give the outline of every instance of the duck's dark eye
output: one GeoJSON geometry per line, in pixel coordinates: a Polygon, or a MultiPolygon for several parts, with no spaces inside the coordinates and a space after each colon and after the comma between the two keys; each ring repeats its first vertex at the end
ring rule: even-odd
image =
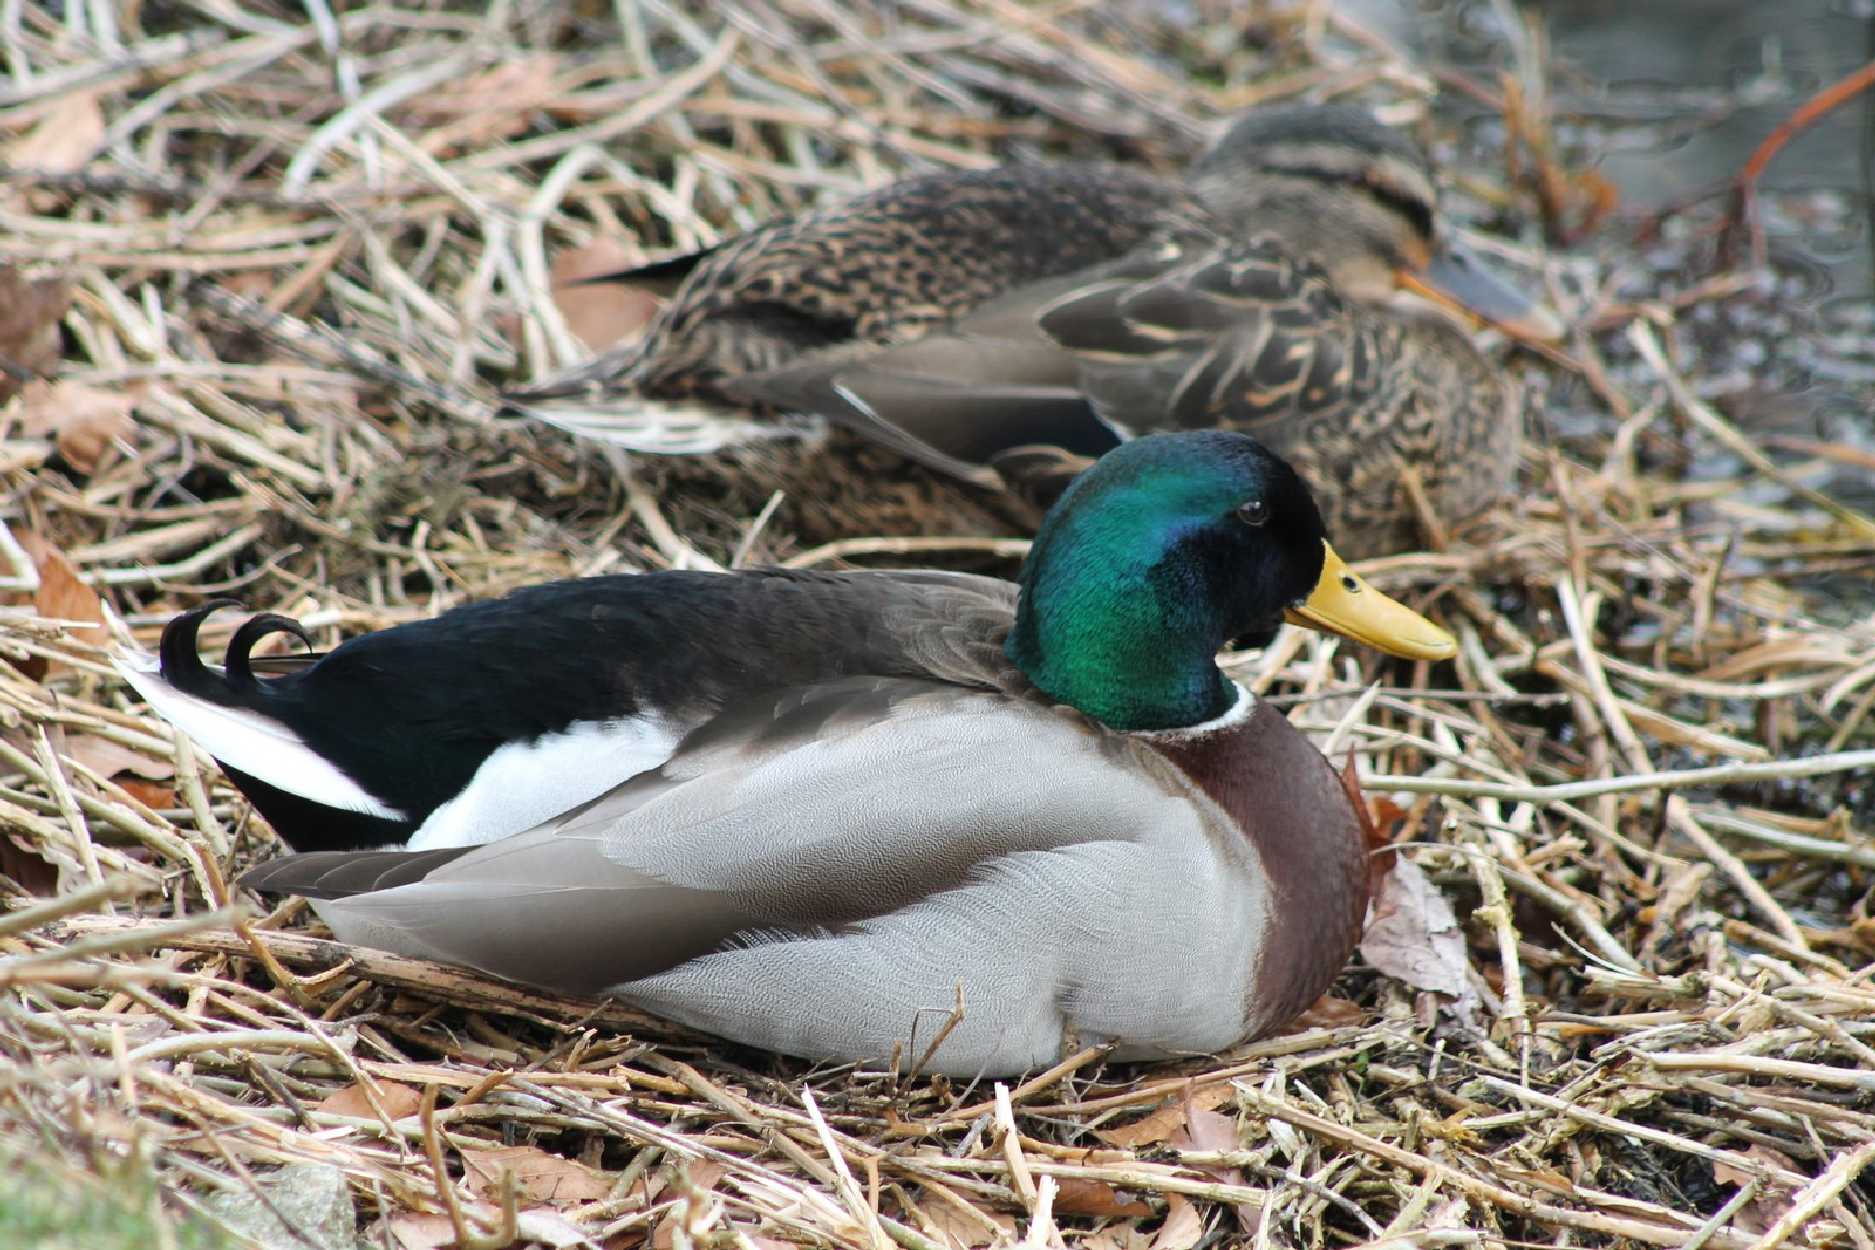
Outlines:
{"type": "Polygon", "coordinates": [[[1260,527],[1266,523],[1269,517],[1269,507],[1263,499],[1250,499],[1236,508],[1235,515],[1240,522],[1253,527],[1260,527]]]}

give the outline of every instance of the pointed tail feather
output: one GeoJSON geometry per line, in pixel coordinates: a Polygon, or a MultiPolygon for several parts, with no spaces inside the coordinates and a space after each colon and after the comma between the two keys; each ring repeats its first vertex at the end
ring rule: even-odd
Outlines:
{"type": "Polygon", "coordinates": [[[800,424],[755,417],[700,403],[663,401],[630,395],[608,395],[524,401],[512,397],[508,405],[513,411],[591,441],[636,453],[675,455],[706,453],[811,432],[800,424]]]}
{"type": "Polygon", "coordinates": [[[245,623],[230,642],[225,671],[203,664],[198,651],[198,634],[206,617],[232,601],[214,601],[177,617],[165,627],[157,657],[123,651],[112,658],[115,668],[155,712],[180,729],[223,765],[319,805],[395,821],[405,819],[405,814],[383,803],[301,739],[289,724],[267,713],[268,700],[252,669],[251,649],[262,637],[278,631],[307,637],[296,621],[265,613],[245,623]]]}

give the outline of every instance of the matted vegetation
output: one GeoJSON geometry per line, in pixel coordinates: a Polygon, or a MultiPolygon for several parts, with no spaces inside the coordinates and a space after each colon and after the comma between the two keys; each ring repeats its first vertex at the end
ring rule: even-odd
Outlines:
{"type": "Polygon", "coordinates": [[[217,594],[298,617],[327,642],[551,576],[728,563],[943,560],[1011,571],[1022,542],[982,530],[811,547],[727,457],[686,467],[611,459],[497,408],[497,393],[583,358],[551,274],[600,245],[627,259],[697,242],[916,169],[979,165],[1007,156],[1109,157],[1176,166],[1209,120],[1269,98],[1353,96],[1437,137],[1431,76],[1324,5],[1264,8],[1189,30],[1143,6],[924,0],[880,10],[813,0],[743,0],[695,8],[626,0],[613,5],[171,4],[0,8],[0,351],[21,373],[0,416],[1,530],[0,859],[11,910],[0,918],[0,1135],[57,1175],[150,1176],[158,1234],[189,1245],[212,1193],[258,1190],[281,1163],[340,1168],[375,1244],[1074,1246],[1576,1244],[1875,1247],[1874,841],[1875,635],[1866,589],[1875,525],[1805,485],[1816,462],[1855,466],[1858,450],[1811,442],[1777,461],[1700,396],[1688,311],[1750,291],[1748,277],[1691,271],[1668,293],[1545,240],[1584,226],[1602,192],[1559,162],[1533,85],[1456,83],[1509,113],[1510,161],[1466,170],[1458,215],[1517,230],[1485,240],[1580,327],[1562,351],[1523,359],[1535,419],[1517,505],[1435,552],[1371,562],[1366,572],[1450,625],[1463,654],[1434,673],[1290,633],[1237,672],[1359,765],[1404,867],[1363,956],[1294,1031],[1205,1060],[1129,1069],[1089,1052],[1007,1090],[897,1073],[831,1071],[711,1042],[621,1010],[537,998],[443,968],[335,947],[296,905],[269,914],[227,883],[275,842],[213,768],[132,699],[105,661],[112,637],[146,646],[171,613],[217,594]]]}

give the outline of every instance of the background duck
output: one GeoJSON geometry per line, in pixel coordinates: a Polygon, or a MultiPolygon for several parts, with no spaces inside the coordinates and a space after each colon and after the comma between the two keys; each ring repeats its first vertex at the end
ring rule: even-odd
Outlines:
{"type": "Polygon", "coordinates": [[[1319,995],[1351,951],[1367,901],[1362,817],[1330,766],[1280,714],[1222,676],[1214,655],[1230,639],[1267,640],[1285,617],[1422,659],[1452,655],[1450,637],[1346,572],[1304,484],[1285,463],[1245,436],[1210,431],[1130,442],[1071,485],[1044,522],[1018,585],[953,573],[657,574],[556,584],[351,641],[296,676],[259,680],[240,649],[283,621],[264,617],[237,634],[224,675],[191,656],[198,616],[171,624],[158,673],[139,672],[138,688],[214,753],[247,751],[236,777],[296,846],[327,837],[316,810],[345,804],[330,779],[280,805],[314,755],[370,802],[417,826],[409,849],[286,856],[248,875],[256,889],[307,893],[342,940],[463,964],[557,992],[610,995],[742,1042],[821,1060],[881,1060],[934,1034],[962,984],[966,1015],[938,1050],[933,1069],[963,1075],[1027,1070],[1087,1042],[1112,1041],[1131,1057],[1214,1050],[1280,1025],[1319,995]],[[528,765],[493,785],[491,767],[508,751],[528,765]],[[636,745],[616,752],[582,749],[610,735],[636,745]],[[436,780],[470,774],[440,805],[436,780]],[[453,804],[466,814],[446,827],[429,824],[453,804]],[[270,773],[264,743],[289,743],[270,773]]]}
{"type": "MultiPolygon", "coordinates": [[[[641,340],[526,395],[528,409],[584,434],[658,451],[640,399],[698,399],[765,412],[810,411],[978,490],[959,501],[965,524],[982,518],[984,499],[1009,481],[1044,504],[1071,472],[1135,432],[1216,426],[1248,430],[1288,457],[1323,494],[1335,530],[1359,556],[1417,543],[1417,513],[1399,479],[1403,464],[1418,473],[1433,512],[1445,520],[1467,517],[1503,493],[1514,471],[1521,421],[1515,387],[1477,353],[1464,328],[1434,308],[1462,309],[1541,337],[1554,334],[1553,319],[1489,275],[1443,226],[1426,157],[1409,138],[1353,106],[1289,106],[1245,114],[1178,181],[1116,166],[1031,165],[908,179],[828,210],[778,222],[713,247],[615,276],[670,289],[672,298],[641,340]]],[[[803,486],[857,528],[902,528],[905,503],[887,504],[883,526],[871,526],[866,490],[827,480],[841,467],[797,470],[777,447],[783,466],[763,487],[803,486]]],[[[990,504],[994,523],[1022,515],[990,504]]],[[[877,483],[876,461],[860,475],[877,483]]]]}

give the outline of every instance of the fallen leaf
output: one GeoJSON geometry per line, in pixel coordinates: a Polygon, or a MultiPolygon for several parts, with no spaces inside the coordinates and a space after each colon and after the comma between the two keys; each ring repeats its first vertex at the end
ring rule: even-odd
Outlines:
{"type": "Polygon", "coordinates": [[[10,144],[5,153],[6,163],[24,170],[45,173],[69,173],[80,169],[101,146],[105,133],[105,120],[95,92],[76,91],[65,94],[48,110],[27,134],[10,144]]]}
{"type": "Polygon", "coordinates": [[[519,1196],[526,1201],[571,1204],[601,1200],[610,1192],[611,1180],[584,1165],[533,1146],[522,1145],[490,1149],[472,1149],[462,1151],[466,1185],[472,1194],[487,1201],[498,1201],[503,1173],[512,1172],[519,1196]]]}
{"type": "Polygon", "coordinates": [[[1470,981],[1471,968],[1463,934],[1449,903],[1419,867],[1403,857],[1397,858],[1377,889],[1369,922],[1359,948],[1366,961],[1381,972],[1419,990],[1434,992],[1452,1000],[1452,1012],[1469,1027],[1476,1027],[1481,1003],[1470,981]]]}
{"type": "Polygon", "coordinates": [[[919,1204],[920,1224],[954,1250],[976,1250],[981,1247],[1014,1243],[1017,1239],[1016,1221],[1003,1212],[978,1211],[993,1224],[996,1231],[986,1229],[983,1222],[941,1198],[931,1198],[919,1204]]]}
{"type": "MultiPolygon", "coordinates": [[[[401,1250],[439,1250],[457,1245],[455,1229],[448,1215],[407,1213],[390,1217],[379,1228],[389,1232],[393,1244],[401,1250]]],[[[543,1245],[559,1250],[573,1246],[589,1246],[593,1244],[581,1229],[553,1211],[542,1209],[518,1212],[517,1224],[518,1244],[543,1245]]],[[[486,1208],[474,1214],[481,1224],[486,1227],[496,1216],[495,1210],[486,1208]]],[[[382,1237],[375,1237],[368,1244],[381,1244],[382,1237]]]]}
{"type": "Polygon", "coordinates": [[[491,315],[490,322],[492,331],[498,338],[511,342],[518,342],[523,332],[523,319],[518,313],[506,312],[496,312],[491,315]]]}
{"type": "Polygon", "coordinates": [[[1167,1215],[1151,1245],[1151,1250],[1189,1250],[1205,1237],[1204,1218],[1191,1203],[1179,1195],[1169,1195],[1168,1200],[1167,1215]]]}
{"type": "Polygon", "coordinates": [[[34,563],[41,583],[34,599],[35,610],[40,617],[51,620],[83,622],[80,626],[68,630],[70,637],[99,646],[105,645],[109,638],[102,601],[96,592],[80,579],[74,566],[56,546],[39,534],[29,531],[18,535],[20,543],[34,563]]]}
{"type": "Polygon", "coordinates": [[[1339,775],[1344,789],[1356,813],[1362,832],[1363,843],[1368,854],[1368,891],[1370,899],[1375,895],[1396,854],[1392,846],[1392,813],[1404,814],[1391,801],[1383,797],[1370,806],[1359,783],[1355,752],[1349,747],[1344,766],[1339,775]]]}
{"type": "Polygon", "coordinates": [[[144,806],[153,810],[164,810],[179,806],[176,792],[171,788],[129,776],[116,778],[115,784],[144,806]]]}
{"type": "MultiPolygon", "coordinates": [[[[1199,1106],[1187,1104],[1185,1122],[1167,1143],[1175,1150],[1221,1153],[1241,1149],[1238,1121],[1233,1117],[1199,1106]]],[[[1192,1169],[1220,1184],[1244,1187],[1249,1182],[1242,1170],[1231,1166],[1194,1164],[1192,1169]]],[[[1245,1233],[1253,1230],[1260,1210],[1239,1205],[1233,1207],[1233,1213],[1245,1233]]]]}
{"type": "Polygon", "coordinates": [[[91,474],[115,440],[130,438],[136,427],[131,415],[135,400],[126,394],[74,383],[35,380],[22,388],[18,418],[20,432],[29,437],[53,437],[62,457],[79,473],[91,474]]]}
{"type": "Polygon", "coordinates": [[[423,141],[428,151],[439,152],[465,144],[480,147],[519,134],[531,124],[531,115],[559,95],[557,83],[559,57],[545,52],[511,59],[460,81],[456,86],[424,94],[413,101],[413,108],[425,130],[423,141]]]}
{"type": "Polygon", "coordinates": [[[15,369],[30,375],[46,373],[56,366],[61,356],[60,322],[71,303],[73,284],[69,278],[61,276],[29,280],[16,266],[0,265],[0,366],[0,404],[17,394],[26,380],[15,375],[15,369]]]}
{"type": "Polygon", "coordinates": [[[68,736],[62,749],[64,755],[106,778],[112,778],[121,773],[131,773],[150,780],[162,780],[172,777],[175,771],[173,763],[153,758],[115,741],[98,735],[81,733],[68,736]]]}
{"type": "Polygon", "coordinates": [[[262,268],[228,271],[218,276],[217,281],[224,289],[252,300],[262,300],[273,293],[279,284],[277,271],[262,268]]]}
{"type": "Polygon", "coordinates": [[[1054,1209],[1057,1214],[1109,1219],[1150,1217],[1154,1211],[1148,1204],[1136,1198],[1122,1199],[1118,1190],[1109,1183],[1072,1177],[1063,1177],[1059,1179],[1054,1209]]]}
{"type": "Polygon", "coordinates": [[[582,1229],[559,1213],[550,1209],[541,1209],[518,1211],[516,1230],[520,1241],[543,1245],[558,1250],[576,1246],[589,1246],[593,1244],[582,1229]]]}
{"type": "MultiPolygon", "coordinates": [[[[1504,1163],[1500,1160],[1497,1166],[1499,1175],[1528,1185],[1546,1188],[1560,1196],[1568,1196],[1578,1188],[1580,1182],[1553,1168],[1528,1168],[1504,1163]]],[[[1484,1109],[1480,1107],[1456,1112],[1452,1115],[1432,1122],[1438,1129],[1439,1140],[1474,1146],[1482,1140],[1479,1134],[1468,1128],[1466,1122],[1484,1109]]]]}
{"type": "Polygon", "coordinates": [[[1197,1105],[1187,1105],[1184,1126],[1174,1135],[1169,1143],[1176,1149],[1212,1152],[1226,1152],[1236,1150],[1241,1146],[1237,1122],[1234,1118],[1197,1105]]]}
{"type": "Polygon", "coordinates": [[[403,1250],[437,1250],[456,1243],[455,1227],[447,1215],[405,1213],[390,1217],[380,1227],[389,1233],[394,1245],[403,1250]]]}
{"type": "Polygon", "coordinates": [[[1300,1031],[1317,1028],[1342,1028],[1358,1025],[1365,1019],[1365,1013],[1358,1003],[1329,994],[1325,994],[1294,1020],[1287,1031],[1300,1031]]]}
{"type": "Polygon", "coordinates": [[[554,302],[573,334],[590,350],[599,351],[640,337],[662,304],[654,293],[628,283],[583,281],[623,271],[637,262],[618,241],[604,237],[586,245],[558,252],[551,267],[550,280],[554,302]]]}
{"type": "Polygon", "coordinates": [[[57,893],[59,886],[59,870],[56,866],[28,846],[12,837],[0,835],[0,875],[11,881],[28,895],[49,897],[57,893]]]}
{"type": "MultiPolygon", "coordinates": [[[[353,1083],[326,1097],[316,1104],[316,1109],[339,1115],[376,1119],[378,1114],[372,1107],[361,1084],[353,1083]]],[[[386,1114],[394,1121],[416,1114],[421,1104],[421,1094],[413,1087],[397,1082],[381,1080],[377,1082],[381,1103],[386,1114]]]]}
{"type": "MultiPolygon", "coordinates": [[[[655,1250],[673,1250],[677,1245],[680,1228],[686,1221],[699,1222],[707,1217],[716,1201],[709,1196],[729,1171],[725,1166],[709,1160],[693,1160],[683,1165],[671,1174],[668,1196],[686,1199],[675,1206],[660,1219],[648,1244],[655,1250]]],[[[682,1230],[694,1235],[701,1230],[700,1225],[682,1230]]]]}
{"type": "Polygon", "coordinates": [[[1096,1131],[1095,1136],[1108,1145],[1124,1148],[1166,1144],[1178,1133],[1186,1129],[1190,1109],[1212,1110],[1234,1100],[1234,1091],[1229,1085],[1220,1083],[1203,1087],[1133,1122],[1111,1130],[1096,1131]]]}
{"type": "MultiPolygon", "coordinates": [[[[1764,1233],[1781,1216],[1787,1201],[1775,1186],[1766,1186],[1736,1214],[1733,1222],[1739,1231],[1755,1236],[1764,1233]]],[[[1768,1166],[1795,1172],[1803,1171],[1789,1155],[1755,1142],[1743,1152],[1745,1157],[1768,1166]]],[[[1713,1164],[1714,1181],[1719,1184],[1742,1188],[1751,1178],[1751,1174],[1721,1161],[1713,1164]]]]}

